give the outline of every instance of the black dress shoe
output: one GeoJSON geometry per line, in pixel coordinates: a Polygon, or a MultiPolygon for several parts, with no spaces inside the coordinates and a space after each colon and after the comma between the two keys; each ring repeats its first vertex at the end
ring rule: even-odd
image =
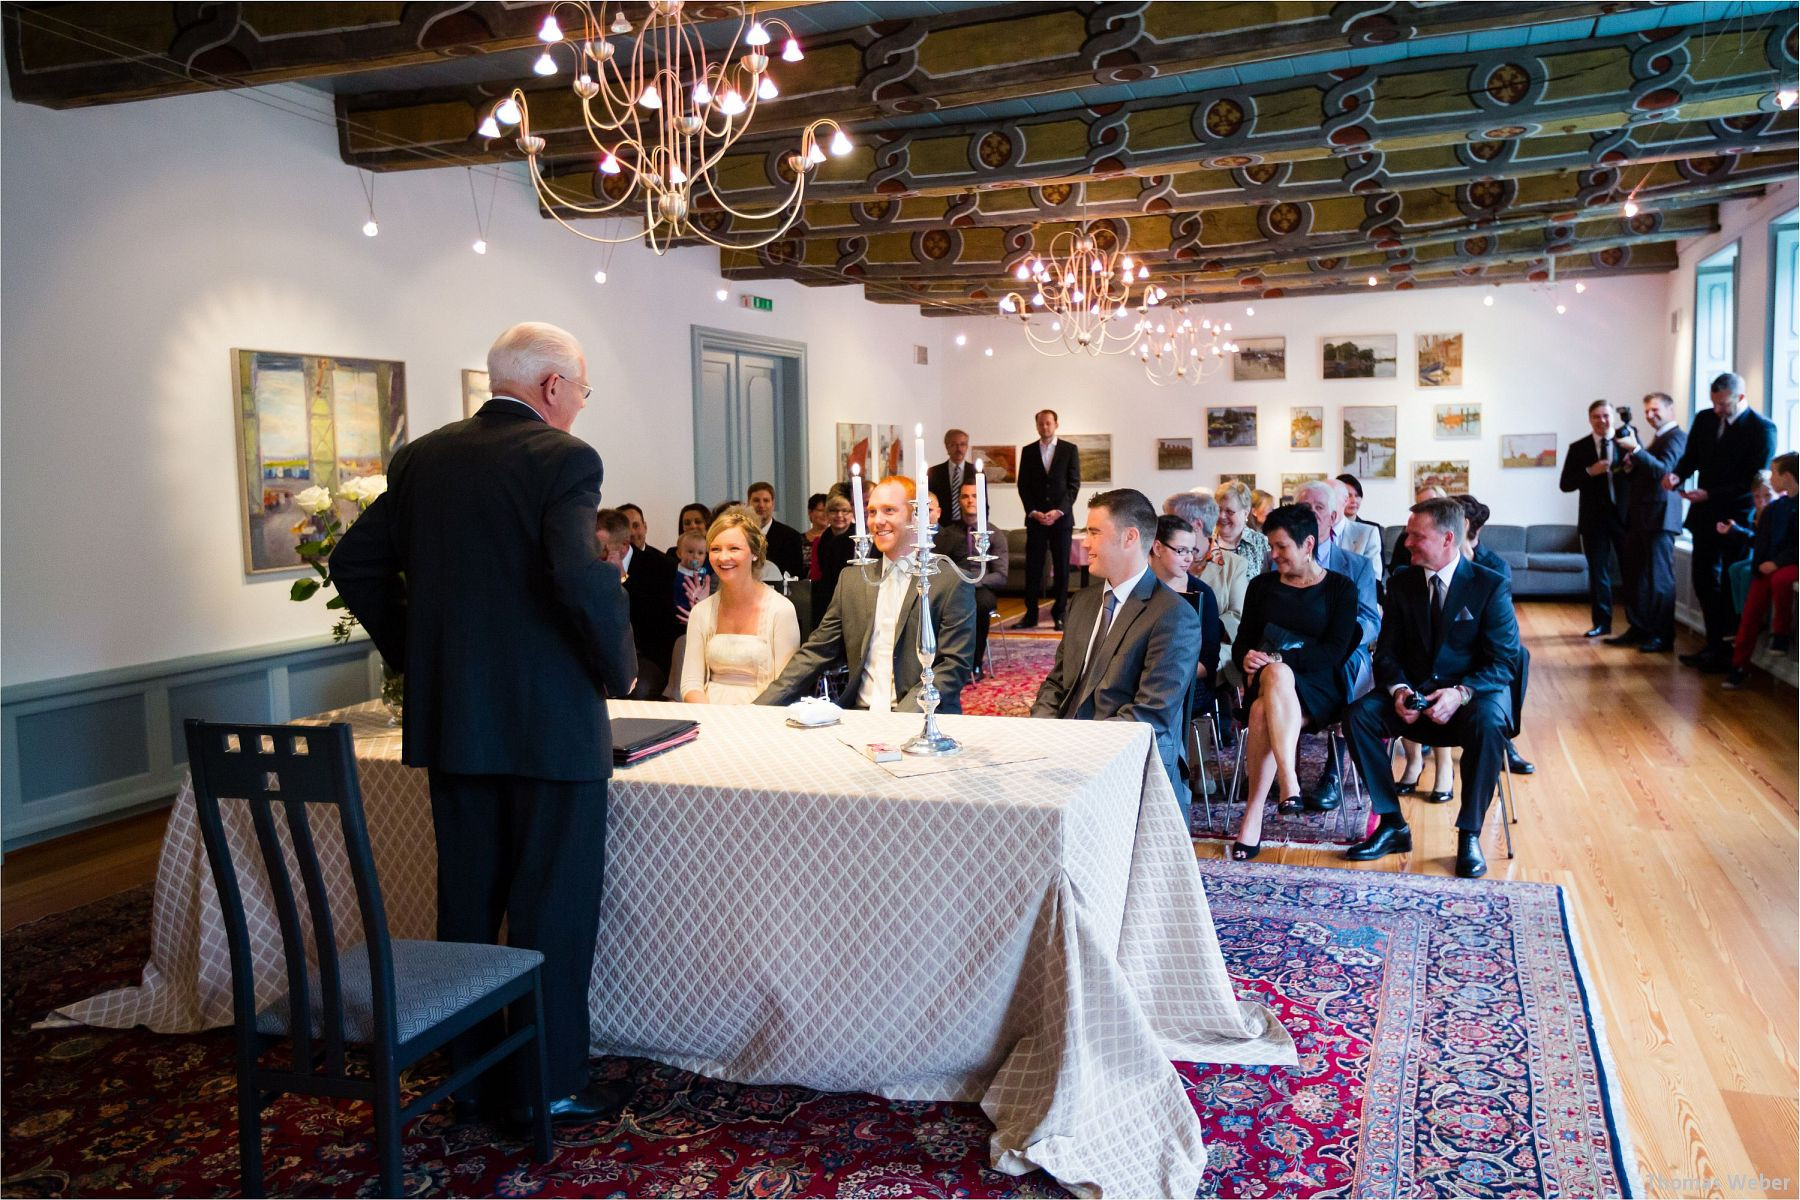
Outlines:
{"type": "Polygon", "coordinates": [[[1479,842],[1479,835],[1464,831],[1458,834],[1458,850],[1455,867],[1456,875],[1462,878],[1480,878],[1487,873],[1488,867],[1479,842]]]}
{"type": "Polygon", "coordinates": [[[1054,629],[1059,632],[1064,631],[1064,620],[1060,618],[1055,618],[1053,622],[1054,629]]]}
{"type": "Polygon", "coordinates": [[[1507,769],[1511,774],[1528,775],[1535,773],[1535,765],[1521,757],[1513,747],[1508,744],[1507,751],[1507,769]]]}
{"type": "Polygon", "coordinates": [[[1012,628],[1017,629],[1032,629],[1038,627],[1039,622],[1037,616],[1031,616],[1022,619],[1012,628]]]}
{"type": "Polygon", "coordinates": [[[1640,653],[1657,653],[1666,652],[1672,649],[1672,643],[1660,637],[1652,637],[1639,643],[1637,648],[1640,653]]]}
{"type": "Polygon", "coordinates": [[[1623,634],[1603,638],[1604,644],[1626,646],[1638,644],[1648,640],[1648,635],[1638,629],[1630,628],[1623,634]]]}
{"type": "Polygon", "coordinates": [[[1407,825],[1391,826],[1382,825],[1370,836],[1350,846],[1345,853],[1345,858],[1352,861],[1371,861],[1394,853],[1409,852],[1412,847],[1410,829],[1407,825]]]}
{"type": "Polygon", "coordinates": [[[1680,655],[1678,660],[1682,665],[1697,668],[1702,668],[1717,658],[1717,653],[1710,647],[1694,653],[1680,655]]]}
{"type": "Polygon", "coordinates": [[[1425,801],[1432,804],[1443,804],[1454,800],[1454,792],[1452,788],[1442,790],[1434,790],[1420,793],[1425,801]]]}
{"type": "Polygon", "coordinates": [[[1323,777],[1314,792],[1302,798],[1304,806],[1308,811],[1323,812],[1335,811],[1341,806],[1342,796],[1340,780],[1337,775],[1323,777]]]}
{"type": "MultiPolygon", "coordinates": [[[[622,1112],[632,1095],[634,1088],[623,1082],[599,1082],[595,1081],[572,1095],[556,1098],[549,1103],[549,1117],[552,1125],[582,1123],[612,1119],[622,1112]]],[[[509,1123],[515,1127],[528,1126],[534,1118],[530,1106],[513,1110],[509,1123]]]]}
{"type": "Polygon", "coordinates": [[[1596,638],[1605,636],[1610,634],[1610,627],[1597,625],[1585,632],[1584,637],[1589,638],[1596,638]]]}

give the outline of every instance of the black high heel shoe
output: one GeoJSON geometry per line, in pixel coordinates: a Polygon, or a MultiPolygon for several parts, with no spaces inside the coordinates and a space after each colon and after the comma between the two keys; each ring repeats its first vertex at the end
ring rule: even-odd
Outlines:
{"type": "Polygon", "coordinates": [[[1277,805],[1278,814],[1285,816],[1296,815],[1304,811],[1304,804],[1302,798],[1297,795],[1284,798],[1277,805]]]}
{"type": "Polygon", "coordinates": [[[1410,780],[1400,780],[1395,783],[1396,796],[1412,795],[1416,790],[1422,773],[1421,769],[1420,775],[1416,775],[1410,780]]]}
{"type": "Polygon", "coordinates": [[[1240,842],[1234,841],[1228,853],[1228,857],[1233,861],[1243,862],[1255,859],[1259,855],[1262,848],[1260,844],[1253,846],[1247,846],[1240,842]]]}
{"type": "Polygon", "coordinates": [[[1448,803],[1454,799],[1454,789],[1428,791],[1422,795],[1427,803],[1438,804],[1448,803]]]}

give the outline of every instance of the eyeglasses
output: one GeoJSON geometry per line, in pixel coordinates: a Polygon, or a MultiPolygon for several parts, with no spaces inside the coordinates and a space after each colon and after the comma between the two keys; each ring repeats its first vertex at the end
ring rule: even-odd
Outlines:
{"type": "Polygon", "coordinates": [[[1156,539],[1159,545],[1163,546],[1170,554],[1178,558],[1191,559],[1199,552],[1196,547],[1178,548],[1161,539],[1156,539]]]}
{"type": "Polygon", "coordinates": [[[569,377],[553,373],[542,382],[541,386],[547,387],[551,385],[552,381],[559,378],[575,384],[582,389],[584,402],[590,398],[593,389],[591,384],[577,381],[569,377]]]}

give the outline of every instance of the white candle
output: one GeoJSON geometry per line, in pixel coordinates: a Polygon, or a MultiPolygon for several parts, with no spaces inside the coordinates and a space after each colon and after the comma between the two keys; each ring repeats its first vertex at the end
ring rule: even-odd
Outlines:
{"type": "Polygon", "coordinates": [[[977,519],[975,529],[977,534],[986,529],[987,523],[987,487],[985,475],[985,465],[983,460],[977,459],[975,464],[977,497],[976,506],[976,513],[977,519]]]}
{"type": "Polygon", "coordinates": [[[922,436],[922,423],[915,424],[915,450],[916,472],[919,493],[922,497],[926,489],[927,479],[927,464],[925,460],[925,448],[922,436]]]}
{"type": "Polygon", "coordinates": [[[853,463],[851,467],[855,529],[856,537],[866,537],[864,506],[862,488],[861,467],[860,463],[853,463]]]}

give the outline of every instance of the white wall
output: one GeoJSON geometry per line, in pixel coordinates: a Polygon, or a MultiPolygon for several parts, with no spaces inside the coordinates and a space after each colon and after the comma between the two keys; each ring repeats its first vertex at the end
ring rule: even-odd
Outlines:
{"type": "Polygon", "coordinates": [[[517,179],[501,185],[484,258],[471,253],[475,222],[464,172],[439,170],[381,176],[375,195],[382,233],[368,240],[357,174],[338,159],[333,127],[272,109],[257,99],[297,98],[328,115],[326,97],[291,87],[59,112],[0,101],[0,169],[5,177],[0,434],[0,611],[1,679],[10,684],[322,634],[330,625],[323,607],[286,599],[292,576],[245,576],[240,543],[229,350],[236,347],[396,359],[406,363],[409,429],[414,437],[460,416],[459,369],[480,366],[492,337],[513,321],[538,318],[564,325],[584,340],[596,396],[574,427],[606,460],[605,500],[641,503],[659,540],[672,538],[678,505],[719,489],[693,480],[690,327],[697,323],[807,343],[811,477],[821,489],[831,478],[837,420],[939,423],[941,327],[911,310],[867,304],[858,290],[760,282],[753,290],[776,300],[773,314],[717,303],[718,254],[693,248],[659,259],[634,244],[615,252],[604,288],[591,280],[602,253],[541,218],[517,179]],[[933,366],[913,366],[913,343],[931,346],[933,366]]]}
{"type": "MultiPolygon", "coordinates": [[[[1208,306],[1204,315],[1232,321],[1234,337],[1286,336],[1288,378],[1279,382],[1233,382],[1228,365],[1197,387],[1156,387],[1134,356],[1047,358],[1032,350],[1016,327],[989,320],[947,323],[969,335],[963,348],[946,339],[945,420],[966,426],[975,443],[1029,440],[1035,409],[1057,408],[1063,433],[1112,433],[1114,486],[1135,486],[1156,501],[1181,488],[1216,485],[1221,473],[1255,471],[1263,489],[1276,493],[1282,472],[1341,472],[1341,408],[1347,405],[1395,405],[1398,409],[1397,479],[1365,481],[1365,517],[1386,524],[1400,524],[1412,499],[1411,468],[1418,459],[1468,459],[1473,492],[1493,507],[1497,523],[1574,522],[1575,498],[1558,492],[1556,470],[1500,468],[1500,434],[1557,432],[1563,445],[1586,430],[1585,409],[1595,398],[1633,405],[1644,392],[1664,387],[1659,329],[1666,329],[1661,275],[1595,281],[1578,297],[1566,282],[1558,290],[1569,311],[1558,317],[1554,297],[1517,285],[1254,301],[1255,316],[1245,316],[1245,304],[1208,306]],[[1373,333],[1398,334],[1397,376],[1387,380],[1322,380],[1321,337],[1373,333]],[[1414,333],[1465,332],[1465,383],[1460,389],[1414,387],[1414,333]],[[1260,413],[1256,449],[1205,449],[1205,407],[1254,405],[1260,413]],[[1483,435],[1479,440],[1435,440],[1432,407],[1439,403],[1480,403],[1483,435]],[[1289,407],[1324,406],[1327,432],[1323,451],[1289,450],[1289,407]],[[1194,438],[1195,470],[1157,471],[1154,446],[1160,437],[1194,438]]],[[[996,488],[996,522],[1004,526],[1022,521],[1016,489],[996,488]]]]}

